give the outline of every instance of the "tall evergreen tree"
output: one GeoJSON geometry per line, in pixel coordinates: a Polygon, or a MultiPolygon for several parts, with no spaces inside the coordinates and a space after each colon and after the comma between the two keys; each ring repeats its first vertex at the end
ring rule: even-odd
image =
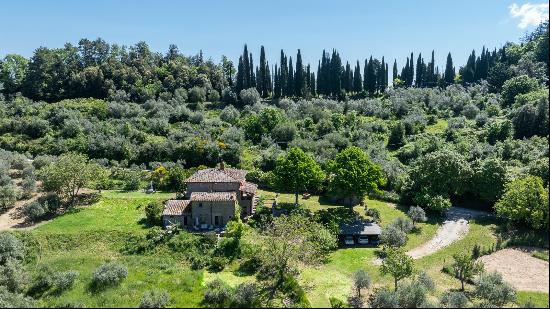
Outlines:
{"type": "Polygon", "coordinates": [[[258,85],[259,91],[262,97],[265,98],[268,96],[267,81],[268,77],[267,70],[268,70],[265,53],[264,47],[263,45],[261,46],[260,57],[259,71],[257,74],[258,85]]]}
{"type": "Polygon", "coordinates": [[[244,67],[243,58],[241,55],[239,58],[237,74],[236,79],[236,92],[239,93],[240,93],[241,90],[244,89],[244,79],[245,81],[244,72],[244,67]]]}
{"type": "Polygon", "coordinates": [[[354,70],[353,81],[353,90],[358,93],[362,91],[362,79],[360,69],[360,65],[358,60],[357,62],[354,70]]]}
{"type": "Polygon", "coordinates": [[[444,75],[445,85],[450,85],[454,83],[454,78],[456,74],[455,71],[455,67],[453,66],[453,62],[452,57],[450,52],[449,52],[447,57],[445,70],[444,75]]]}
{"type": "Polygon", "coordinates": [[[393,84],[393,80],[397,79],[398,77],[399,79],[397,64],[396,59],[394,59],[393,70],[393,74],[392,78],[393,78],[392,82],[393,84]]]}
{"type": "Polygon", "coordinates": [[[291,97],[294,96],[294,70],[293,66],[292,57],[290,57],[289,60],[288,72],[287,89],[287,96],[291,97]]]}
{"type": "Polygon", "coordinates": [[[300,49],[298,49],[296,61],[296,72],[294,76],[295,94],[295,95],[299,97],[303,97],[305,85],[304,71],[300,49]]]}

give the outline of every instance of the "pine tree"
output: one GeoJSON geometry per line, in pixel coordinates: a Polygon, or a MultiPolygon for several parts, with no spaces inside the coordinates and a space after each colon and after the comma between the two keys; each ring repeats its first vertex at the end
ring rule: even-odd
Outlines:
{"type": "Polygon", "coordinates": [[[454,79],[455,75],[456,75],[454,65],[453,67],[453,62],[452,57],[450,52],[449,52],[447,57],[446,66],[444,74],[445,85],[450,85],[454,83],[454,79]]]}

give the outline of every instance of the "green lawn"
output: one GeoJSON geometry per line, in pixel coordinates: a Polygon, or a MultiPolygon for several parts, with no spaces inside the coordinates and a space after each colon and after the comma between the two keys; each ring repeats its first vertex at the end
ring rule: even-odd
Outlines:
{"type": "Polygon", "coordinates": [[[530,300],[535,306],[537,308],[548,308],[549,306],[549,294],[540,292],[535,292],[519,291],[517,294],[517,298],[516,303],[518,306],[522,306],[530,300]]]}
{"type": "MultiPolygon", "coordinates": [[[[40,265],[48,265],[57,270],[77,270],[79,274],[76,284],[71,290],[59,295],[46,295],[38,305],[53,306],[70,301],[75,301],[87,307],[136,307],[144,292],[151,289],[168,291],[172,299],[170,306],[187,307],[199,307],[205,283],[218,277],[233,286],[243,282],[256,280],[253,276],[243,276],[236,272],[237,263],[232,263],[223,272],[192,271],[183,259],[170,252],[158,252],[146,255],[124,255],[120,250],[130,236],[145,232],[143,205],[152,200],[172,198],[174,194],[160,193],[149,195],[139,192],[104,191],[100,201],[90,206],[81,207],[42,225],[31,231],[18,232],[33,247],[35,260],[26,267],[33,275],[40,265]],[[128,267],[129,277],[118,287],[95,294],[88,289],[93,271],[105,261],[118,261],[128,267]]],[[[365,269],[373,280],[373,286],[384,286],[393,284],[391,278],[381,276],[377,265],[373,263],[380,248],[342,248],[332,253],[328,262],[317,267],[304,267],[298,279],[306,291],[312,306],[317,307],[329,306],[329,297],[337,297],[345,301],[351,290],[351,276],[359,268],[365,269]]],[[[459,288],[459,281],[441,272],[442,266],[451,264],[453,253],[470,251],[476,243],[486,248],[495,242],[494,231],[497,222],[471,220],[469,233],[462,239],[438,252],[415,261],[416,270],[425,270],[435,281],[437,287],[436,296],[445,290],[459,288]]],[[[434,236],[440,222],[436,217],[419,225],[419,231],[410,234],[406,249],[417,247],[434,236]]],[[[405,210],[382,201],[366,199],[366,206],[380,210],[382,227],[391,222],[393,218],[406,216],[405,210]]],[[[331,204],[316,195],[307,200],[300,199],[300,203],[312,211],[341,206],[331,204]]],[[[541,293],[519,292],[517,304],[523,304],[529,297],[537,304],[548,303],[548,294],[541,293]]],[[[279,202],[293,202],[294,196],[290,194],[279,194],[279,202]]],[[[259,190],[266,198],[274,197],[275,193],[259,190]]],[[[354,207],[363,216],[364,207],[354,207]]]]}
{"type": "Polygon", "coordinates": [[[142,223],[143,216],[143,205],[152,200],[158,199],[163,200],[174,195],[172,194],[160,193],[149,195],[139,192],[123,192],[107,191],[103,193],[100,201],[90,206],[82,207],[42,225],[30,232],[22,232],[29,243],[36,243],[36,263],[26,265],[30,273],[34,274],[40,265],[47,265],[58,271],[75,270],[80,272],[73,289],[60,295],[47,295],[41,299],[39,305],[50,307],[70,301],[74,301],[86,307],[136,307],[145,290],[165,290],[170,294],[172,301],[169,305],[179,307],[199,307],[203,292],[203,271],[191,271],[188,266],[169,252],[165,252],[148,255],[122,255],[120,249],[130,236],[145,232],[145,227],[142,223]],[[100,265],[108,261],[117,261],[128,267],[128,277],[120,286],[97,293],[92,293],[89,288],[93,271],[100,265]]]}

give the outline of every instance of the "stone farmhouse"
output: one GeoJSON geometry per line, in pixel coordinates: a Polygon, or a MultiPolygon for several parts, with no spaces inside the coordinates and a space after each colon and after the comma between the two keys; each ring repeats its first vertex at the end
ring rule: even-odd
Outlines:
{"type": "Polygon", "coordinates": [[[182,199],[167,200],[162,216],[163,226],[177,225],[190,230],[202,231],[213,230],[221,230],[238,212],[243,219],[254,214],[256,206],[256,195],[257,185],[246,181],[245,178],[247,171],[231,168],[225,168],[223,161],[218,168],[209,168],[198,171],[186,180],[187,190],[182,199]]]}

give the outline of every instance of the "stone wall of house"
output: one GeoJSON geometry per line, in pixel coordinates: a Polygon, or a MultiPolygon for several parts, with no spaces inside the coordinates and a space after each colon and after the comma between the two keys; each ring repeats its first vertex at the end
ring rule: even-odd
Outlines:
{"type": "Polygon", "coordinates": [[[187,185],[186,198],[189,198],[192,192],[228,192],[233,191],[238,192],[240,188],[240,183],[234,182],[236,183],[229,183],[226,182],[222,183],[188,183],[187,185]]]}
{"type": "Polygon", "coordinates": [[[163,221],[163,226],[167,227],[168,226],[176,224],[180,226],[181,227],[188,227],[192,226],[192,220],[191,215],[185,214],[187,215],[170,216],[166,216],[166,215],[162,217],[163,221]],[[187,220],[184,218],[187,217],[187,220]]]}
{"type": "Polygon", "coordinates": [[[215,225],[215,216],[219,216],[218,226],[225,226],[229,220],[233,218],[235,214],[235,200],[229,201],[209,201],[201,202],[195,201],[191,202],[192,212],[192,225],[199,224],[215,225]]]}

